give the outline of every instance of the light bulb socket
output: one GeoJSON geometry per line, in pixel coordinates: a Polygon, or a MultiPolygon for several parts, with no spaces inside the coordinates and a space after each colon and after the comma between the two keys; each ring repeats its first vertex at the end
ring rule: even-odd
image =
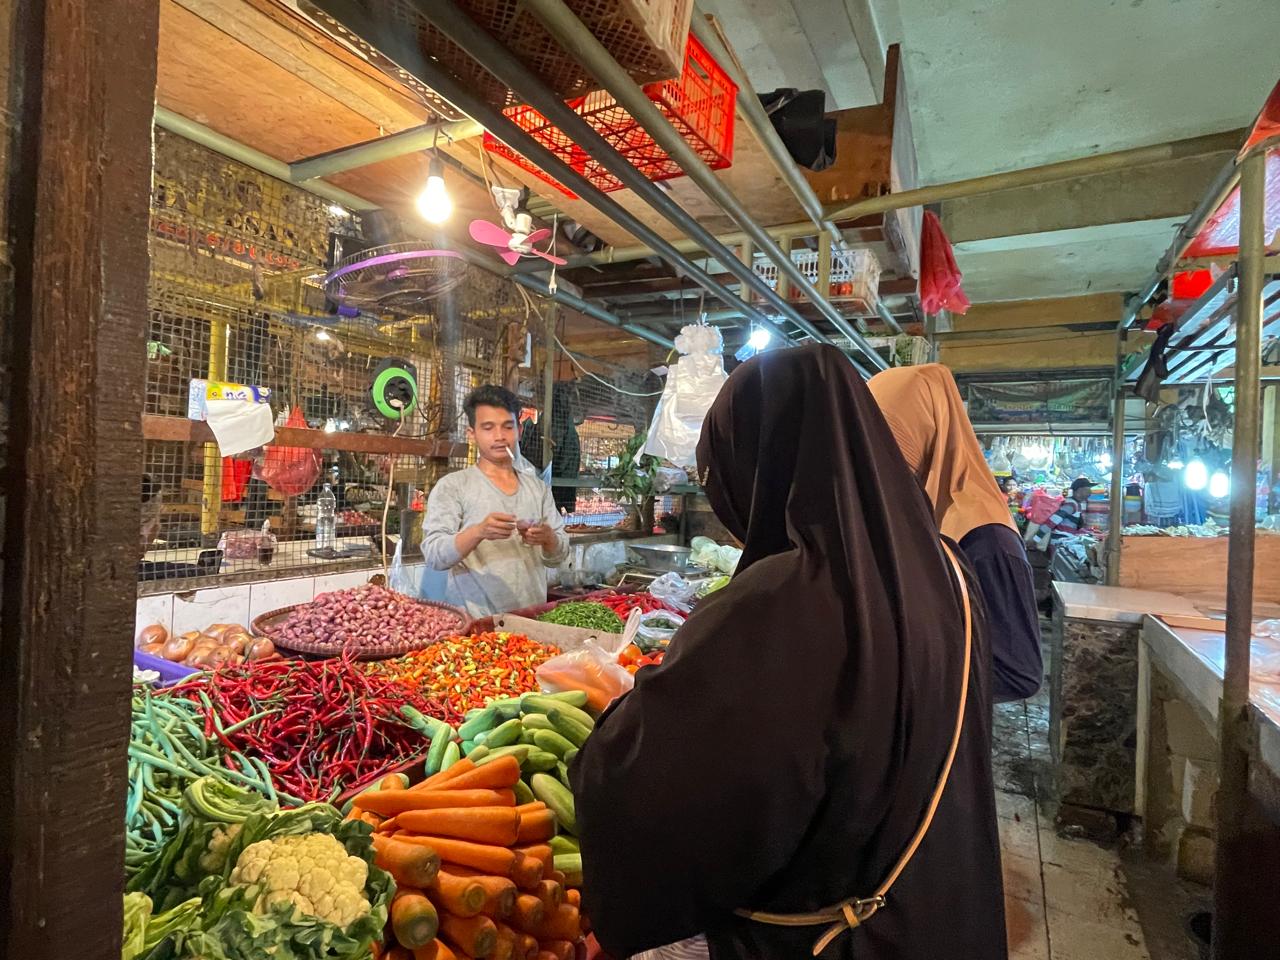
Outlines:
{"type": "Polygon", "coordinates": [[[435,178],[443,179],[444,171],[444,165],[439,156],[433,155],[429,158],[428,173],[428,180],[435,178]]]}

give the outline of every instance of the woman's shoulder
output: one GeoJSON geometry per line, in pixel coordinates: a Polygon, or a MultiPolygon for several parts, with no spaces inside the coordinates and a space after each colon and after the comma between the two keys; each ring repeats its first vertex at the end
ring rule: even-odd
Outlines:
{"type": "Polygon", "coordinates": [[[983,524],[968,532],[959,542],[961,549],[972,562],[1000,557],[1006,557],[1026,562],[1026,552],[1022,538],[1014,528],[1000,523],[983,524]]]}

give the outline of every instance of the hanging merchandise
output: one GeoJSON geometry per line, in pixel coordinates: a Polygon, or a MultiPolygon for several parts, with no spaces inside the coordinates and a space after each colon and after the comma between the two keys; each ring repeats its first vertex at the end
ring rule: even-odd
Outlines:
{"type": "Polygon", "coordinates": [[[962,289],[962,276],[956,264],[951,245],[944,232],[938,217],[931,211],[925,211],[923,220],[919,290],[922,310],[927,314],[935,314],[945,310],[955,314],[965,314],[971,304],[962,289]]]}
{"type": "MultiPolygon", "coordinates": [[[[318,450],[274,444],[266,446],[261,458],[255,461],[253,475],[278,492],[287,496],[297,496],[305,493],[313,487],[322,472],[322,458],[318,450]]],[[[307,429],[307,424],[300,407],[294,406],[283,426],[293,429],[307,429]]]]}
{"type": "Polygon", "coordinates": [[[703,420],[727,377],[723,364],[723,340],[719,329],[703,324],[685,326],[675,341],[675,347],[682,355],[668,370],[665,388],[657,406],[647,440],[641,453],[665,459],[680,467],[696,467],[696,447],[700,436],[703,420]]]}

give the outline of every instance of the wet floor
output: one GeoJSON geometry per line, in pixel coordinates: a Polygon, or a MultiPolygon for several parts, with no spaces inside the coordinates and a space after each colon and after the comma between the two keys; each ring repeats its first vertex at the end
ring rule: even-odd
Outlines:
{"type": "Polygon", "coordinates": [[[1060,833],[1054,826],[1054,807],[1049,787],[1048,690],[1029,701],[996,707],[993,734],[993,760],[1003,857],[1007,923],[1011,960],[1198,960],[1197,947],[1184,931],[1188,914],[1205,906],[1209,890],[1176,880],[1171,867],[1150,861],[1123,839],[1110,847],[1060,833]]]}

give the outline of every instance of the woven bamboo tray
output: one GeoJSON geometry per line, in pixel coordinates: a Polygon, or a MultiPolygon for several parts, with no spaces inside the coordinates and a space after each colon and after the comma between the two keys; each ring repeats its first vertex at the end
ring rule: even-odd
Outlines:
{"type": "MultiPolygon", "coordinates": [[[[279,637],[277,632],[291,613],[306,604],[296,604],[262,614],[252,621],[252,628],[255,634],[269,637],[278,649],[310,658],[341,657],[346,652],[343,644],[289,640],[279,637]]],[[[451,612],[459,618],[457,627],[430,638],[422,638],[404,642],[396,646],[380,648],[376,651],[360,650],[352,654],[354,660],[370,661],[394,658],[430,646],[446,636],[465,635],[469,632],[470,622],[466,613],[460,608],[448,604],[432,601],[419,600],[414,602],[451,612]]]]}

